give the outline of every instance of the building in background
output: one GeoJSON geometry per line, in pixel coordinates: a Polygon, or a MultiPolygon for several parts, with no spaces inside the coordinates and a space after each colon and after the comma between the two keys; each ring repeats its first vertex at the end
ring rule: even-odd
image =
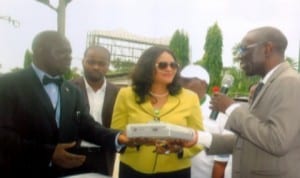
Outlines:
{"type": "Polygon", "coordinates": [[[156,45],[168,46],[170,41],[170,37],[162,38],[150,38],[142,36],[139,36],[128,32],[124,30],[118,29],[119,30],[110,31],[106,31],[100,30],[92,31],[87,34],[87,42],[86,47],[88,47],[92,45],[100,45],[105,47],[110,51],[112,56],[111,57],[112,60],[118,59],[125,60],[133,62],[136,62],[138,58],[139,58],[143,51],[151,46],[156,45]]]}
{"type": "MultiPolygon", "coordinates": [[[[144,50],[154,45],[168,46],[171,38],[167,37],[161,38],[152,38],[141,36],[134,34],[128,32],[124,30],[119,29],[117,30],[111,31],[97,30],[89,32],[87,35],[86,47],[96,45],[100,45],[108,49],[111,53],[111,61],[117,61],[115,60],[124,61],[128,61],[131,63],[136,63],[138,59],[144,50]]],[[[119,73],[110,73],[106,76],[108,80],[116,85],[121,86],[125,86],[130,85],[131,82],[128,76],[128,71],[119,73]]],[[[110,66],[113,67],[113,65],[110,66]]]]}

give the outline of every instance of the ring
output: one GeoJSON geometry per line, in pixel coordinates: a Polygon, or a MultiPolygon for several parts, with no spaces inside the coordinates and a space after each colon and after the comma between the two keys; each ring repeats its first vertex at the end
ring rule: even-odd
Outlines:
{"type": "Polygon", "coordinates": [[[166,150],[164,154],[170,154],[170,150],[166,150]]]}

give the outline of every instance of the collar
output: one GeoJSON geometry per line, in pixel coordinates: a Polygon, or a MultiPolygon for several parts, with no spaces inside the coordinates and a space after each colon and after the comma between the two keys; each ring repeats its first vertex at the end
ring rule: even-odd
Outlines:
{"type": "Polygon", "coordinates": [[[279,64],[267,73],[265,76],[261,81],[264,85],[271,76],[279,67],[280,66],[284,64],[282,63],[279,64]]]}
{"type": "Polygon", "coordinates": [[[85,76],[83,77],[85,85],[87,91],[93,91],[95,93],[101,91],[103,91],[104,92],[107,85],[107,82],[105,77],[104,76],[103,85],[100,87],[102,88],[100,88],[96,91],[94,91],[92,87],[88,84],[86,77],[85,76]]]}
{"type": "Polygon", "coordinates": [[[56,76],[54,77],[45,72],[40,69],[33,63],[31,65],[34,71],[37,75],[41,83],[42,83],[43,77],[46,76],[50,78],[56,78],[54,79],[62,78],[60,76],[56,76]]]}

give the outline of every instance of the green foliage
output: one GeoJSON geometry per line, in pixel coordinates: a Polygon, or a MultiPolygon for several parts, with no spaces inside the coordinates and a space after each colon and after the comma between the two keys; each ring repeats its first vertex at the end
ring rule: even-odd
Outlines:
{"type": "Polygon", "coordinates": [[[255,76],[251,77],[246,76],[244,72],[240,69],[236,67],[232,67],[224,69],[224,73],[227,73],[232,75],[234,79],[233,85],[230,87],[228,95],[233,96],[231,97],[248,96],[249,91],[249,87],[253,84],[258,82],[260,78],[259,76],[255,76]]]}
{"type": "Polygon", "coordinates": [[[13,72],[11,73],[16,72],[22,70],[22,68],[16,67],[14,68],[12,68],[10,72],[13,72]]]}
{"type": "Polygon", "coordinates": [[[133,61],[128,60],[124,60],[120,58],[116,58],[116,59],[111,60],[111,64],[114,70],[112,70],[114,71],[109,73],[126,73],[130,72],[133,68],[135,64],[133,61]]]}
{"type": "Polygon", "coordinates": [[[286,59],[287,63],[288,61],[292,68],[294,68],[296,71],[298,67],[298,62],[292,58],[290,57],[286,57],[285,61],[286,59]]]}
{"type": "Polygon", "coordinates": [[[219,86],[221,82],[222,77],[221,75],[223,66],[222,59],[222,53],[223,39],[221,31],[217,23],[216,23],[211,27],[209,28],[207,34],[205,43],[204,48],[205,52],[203,58],[202,57],[203,62],[202,63],[203,65],[207,70],[210,76],[210,80],[209,91],[211,91],[212,86],[219,86]]]}
{"type": "Polygon", "coordinates": [[[70,69],[68,69],[68,70],[63,76],[63,78],[67,80],[72,80],[70,79],[76,78],[80,76],[78,68],[74,67],[70,69]]]}
{"type": "Polygon", "coordinates": [[[32,52],[29,52],[31,51],[27,49],[25,53],[24,60],[24,62],[23,67],[26,68],[27,68],[31,65],[33,56],[32,52]]]}
{"type": "Polygon", "coordinates": [[[179,63],[182,68],[188,64],[189,64],[189,40],[188,36],[184,31],[176,30],[176,31],[173,35],[169,45],[169,48],[174,52],[175,56],[177,59],[179,63]]]}
{"type": "Polygon", "coordinates": [[[238,49],[239,45],[240,47],[240,43],[237,43],[237,45],[236,43],[232,49],[233,61],[233,63],[238,63],[239,62],[237,57],[238,49]]]}

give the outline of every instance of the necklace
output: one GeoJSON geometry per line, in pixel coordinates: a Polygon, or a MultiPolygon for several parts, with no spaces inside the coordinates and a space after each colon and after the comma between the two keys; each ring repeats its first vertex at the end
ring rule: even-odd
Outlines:
{"type": "Polygon", "coordinates": [[[154,110],[154,121],[160,121],[160,116],[159,118],[160,113],[160,109],[156,108],[154,110]]]}
{"type": "Polygon", "coordinates": [[[166,93],[161,94],[157,94],[150,91],[151,92],[149,92],[151,96],[153,96],[157,98],[161,98],[165,97],[169,95],[169,94],[168,90],[166,93]]]}

